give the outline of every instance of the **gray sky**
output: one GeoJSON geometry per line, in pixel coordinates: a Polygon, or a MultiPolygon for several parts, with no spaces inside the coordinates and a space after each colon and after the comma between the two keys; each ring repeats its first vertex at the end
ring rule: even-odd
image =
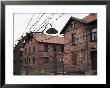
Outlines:
{"type": "MultiPolygon", "coordinates": [[[[52,27],[56,29],[58,32],[58,36],[60,32],[67,22],[71,16],[81,19],[88,15],[90,13],[85,13],[79,14],[81,13],[75,13],[75,14],[73,13],[69,14],[71,13],[67,14],[69,13],[64,13],[62,16],[62,13],[54,13],[56,14],[49,13],[45,13],[43,16],[43,13],[33,13],[35,14],[29,13],[18,13],[14,14],[14,42],[16,45],[17,41],[15,40],[18,40],[21,36],[21,35],[25,36],[26,32],[32,31],[36,32],[42,25],[41,24],[44,22],[45,25],[45,22],[46,24],[48,23],[52,23],[52,27]],[[48,17],[52,17],[51,19],[46,21],[46,22],[43,21],[45,21],[48,17]],[[36,24],[35,26],[31,26],[34,24],[36,23],[36,24]],[[41,20],[40,18],[41,16],[41,20]]],[[[45,34],[45,31],[51,27],[50,25],[47,25],[45,30],[44,32],[45,34]]],[[[42,28],[38,31],[41,31],[45,28],[42,28]]]]}

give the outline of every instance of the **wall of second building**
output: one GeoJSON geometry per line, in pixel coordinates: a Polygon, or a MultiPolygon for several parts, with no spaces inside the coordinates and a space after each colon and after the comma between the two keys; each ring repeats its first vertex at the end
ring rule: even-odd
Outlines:
{"type": "Polygon", "coordinates": [[[56,60],[57,58],[57,62],[56,66],[63,66],[63,63],[59,61],[63,59],[63,52],[61,52],[61,45],[59,44],[55,44],[43,43],[37,42],[33,37],[33,39],[26,42],[24,46],[24,50],[23,55],[21,58],[22,62],[21,66],[22,64],[22,74],[28,74],[26,75],[32,74],[30,75],[40,74],[45,72],[49,73],[47,72],[52,72],[54,70],[54,66],[55,64],[54,59],[56,60]],[[56,47],[57,49],[56,53],[54,50],[53,52],[53,47],[56,47]],[[46,45],[48,46],[48,50],[45,51],[45,45],[46,45]],[[35,45],[35,50],[33,53],[33,48],[35,45]],[[35,59],[33,64],[33,57],[35,58],[35,59]],[[30,52],[29,50],[30,47],[30,52]],[[30,61],[29,59],[30,57],[30,61]],[[47,62],[46,60],[47,58],[47,62]]]}
{"type": "Polygon", "coordinates": [[[44,70],[49,72],[49,69],[51,73],[52,72],[56,69],[54,68],[57,68],[60,66],[63,66],[63,63],[61,61],[63,58],[63,52],[61,52],[61,46],[62,46],[64,45],[56,44],[43,43],[39,43],[38,48],[39,46],[38,53],[39,63],[39,67],[42,69],[46,69],[44,70]],[[49,50],[45,50],[45,47],[49,48],[47,49],[49,50]],[[47,63],[46,60],[46,59],[48,59],[47,63]],[[55,48],[57,49],[54,49],[55,48]]]}

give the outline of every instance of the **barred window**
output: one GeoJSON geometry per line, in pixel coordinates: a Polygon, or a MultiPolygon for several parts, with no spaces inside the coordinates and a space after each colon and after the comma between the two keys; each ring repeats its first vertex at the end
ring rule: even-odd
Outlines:
{"type": "Polygon", "coordinates": [[[64,47],[65,46],[61,45],[61,50],[62,54],[64,51],[64,47]]]}
{"type": "Polygon", "coordinates": [[[29,55],[30,53],[30,46],[29,48],[29,55]]]}
{"type": "Polygon", "coordinates": [[[72,45],[76,45],[77,44],[77,40],[76,33],[75,33],[73,34],[72,35],[72,45]]]}
{"type": "Polygon", "coordinates": [[[46,43],[44,46],[44,51],[47,52],[48,52],[48,45],[46,43]]]}
{"type": "Polygon", "coordinates": [[[25,50],[25,54],[27,54],[27,47],[25,50]]]}
{"type": "Polygon", "coordinates": [[[35,52],[35,46],[33,46],[33,52],[35,52]]]}
{"type": "Polygon", "coordinates": [[[28,63],[28,59],[26,57],[24,60],[25,65],[26,64],[28,63]]]}
{"type": "Polygon", "coordinates": [[[28,58],[28,63],[30,63],[30,58],[28,58]]]}
{"type": "Polygon", "coordinates": [[[53,46],[53,51],[57,51],[57,47],[55,46],[53,46]]]}
{"type": "Polygon", "coordinates": [[[33,64],[35,64],[35,57],[33,57],[33,58],[32,61],[33,59],[33,64]]]}
{"type": "Polygon", "coordinates": [[[23,56],[23,51],[20,51],[20,56],[23,56]]]}
{"type": "Polygon", "coordinates": [[[75,65],[77,64],[77,53],[72,53],[71,60],[72,58],[72,64],[75,65]]]}
{"type": "Polygon", "coordinates": [[[49,57],[43,57],[44,61],[44,63],[49,63],[49,57]]]}
{"type": "Polygon", "coordinates": [[[97,34],[96,27],[95,29],[91,29],[91,41],[96,41],[97,39],[97,34]]]}

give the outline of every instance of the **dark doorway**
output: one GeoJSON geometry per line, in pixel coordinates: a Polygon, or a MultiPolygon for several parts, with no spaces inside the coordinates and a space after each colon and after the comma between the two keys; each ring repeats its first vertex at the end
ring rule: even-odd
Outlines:
{"type": "Polygon", "coordinates": [[[93,70],[97,70],[97,51],[91,51],[91,67],[92,65],[91,69],[93,70]]]}

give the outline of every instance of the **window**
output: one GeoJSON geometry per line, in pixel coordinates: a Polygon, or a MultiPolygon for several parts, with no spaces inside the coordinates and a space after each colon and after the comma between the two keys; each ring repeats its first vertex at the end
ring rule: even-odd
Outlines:
{"type": "Polygon", "coordinates": [[[91,36],[90,39],[91,37],[91,41],[96,41],[97,40],[97,36],[96,27],[95,29],[91,29],[91,34],[90,32],[91,36]]]}
{"type": "Polygon", "coordinates": [[[35,57],[33,57],[33,58],[32,61],[33,59],[33,64],[35,64],[35,57]]]}
{"type": "Polygon", "coordinates": [[[53,46],[53,50],[54,52],[58,50],[57,49],[56,46],[53,46]]]}
{"type": "Polygon", "coordinates": [[[62,54],[64,51],[64,47],[65,46],[61,45],[61,50],[62,54]]]}
{"type": "Polygon", "coordinates": [[[26,59],[28,58],[25,58],[24,61],[25,64],[30,63],[30,58],[26,59]]]}
{"type": "Polygon", "coordinates": [[[32,42],[32,38],[30,38],[31,43],[32,42]]]}
{"type": "Polygon", "coordinates": [[[43,57],[44,59],[44,63],[49,63],[49,57],[43,57]]]}
{"type": "Polygon", "coordinates": [[[20,51],[20,56],[23,56],[23,51],[20,51]]]}
{"type": "Polygon", "coordinates": [[[26,41],[29,43],[29,40],[26,41]]]}
{"type": "Polygon", "coordinates": [[[44,51],[47,52],[48,52],[48,45],[46,43],[44,46],[44,51]]]}
{"type": "Polygon", "coordinates": [[[25,64],[29,63],[28,62],[27,58],[25,58],[24,61],[25,64]]]}
{"type": "Polygon", "coordinates": [[[25,54],[27,54],[27,47],[25,50],[25,54]]]}
{"type": "Polygon", "coordinates": [[[71,29],[74,29],[74,23],[71,24],[71,29]]]}
{"type": "Polygon", "coordinates": [[[30,46],[29,48],[29,55],[30,53],[30,46]]]}
{"type": "Polygon", "coordinates": [[[72,34],[72,45],[76,45],[77,43],[76,33],[72,34]]]}
{"type": "Polygon", "coordinates": [[[63,58],[60,58],[61,63],[63,60],[63,58]]]}
{"type": "Polygon", "coordinates": [[[28,58],[28,63],[30,63],[30,58],[28,58]]]}
{"type": "Polygon", "coordinates": [[[33,46],[33,52],[35,52],[35,46],[33,46]]]}
{"type": "Polygon", "coordinates": [[[22,60],[19,60],[20,63],[22,63],[22,60]]]}
{"type": "Polygon", "coordinates": [[[75,22],[71,24],[71,29],[75,29],[78,28],[79,25],[78,22],[75,22]]]}
{"type": "Polygon", "coordinates": [[[97,70],[97,51],[93,51],[89,52],[91,53],[91,69],[93,70],[97,70]]]}
{"type": "Polygon", "coordinates": [[[77,53],[72,53],[72,58],[71,56],[72,60],[72,64],[74,65],[77,65],[77,53]]]}

